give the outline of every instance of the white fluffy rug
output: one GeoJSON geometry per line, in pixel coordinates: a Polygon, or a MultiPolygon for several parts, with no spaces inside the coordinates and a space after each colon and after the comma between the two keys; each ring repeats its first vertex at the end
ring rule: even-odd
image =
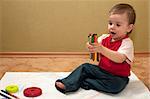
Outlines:
{"type": "MultiPolygon", "coordinates": [[[[67,76],[70,72],[6,72],[0,82],[0,89],[5,89],[6,86],[12,84],[17,84],[19,87],[19,92],[18,92],[14,94],[22,99],[30,99],[32,98],[28,98],[23,95],[23,90],[28,87],[34,86],[36,87],[40,87],[42,90],[42,95],[35,98],[33,99],[150,99],[150,93],[147,87],[137,78],[133,72],[131,72],[130,80],[128,85],[127,86],[121,93],[117,94],[116,95],[103,93],[92,90],[85,90],[80,88],[77,92],[74,92],[66,95],[61,93],[55,89],[55,83],[56,79],[59,79],[67,76]]],[[[0,98],[1,99],[2,99],[1,95],[0,98]]]]}

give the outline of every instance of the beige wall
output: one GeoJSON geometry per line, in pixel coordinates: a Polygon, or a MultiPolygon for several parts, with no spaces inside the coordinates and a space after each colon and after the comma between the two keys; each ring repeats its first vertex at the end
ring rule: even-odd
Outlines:
{"type": "MultiPolygon", "coordinates": [[[[107,15],[109,10],[114,4],[119,3],[123,0],[2,0],[2,6],[3,10],[2,17],[3,22],[2,27],[3,31],[3,50],[6,51],[63,51],[86,51],[85,44],[89,32],[93,32],[101,34],[107,31],[107,21],[108,17],[107,15]]],[[[130,3],[135,8],[137,15],[136,26],[131,36],[134,42],[135,47],[135,51],[140,52],[146,52],[149,50],[148,45],[149,32],[148,29],[148,0],[124,0],[124,3],[130,3]]]]}

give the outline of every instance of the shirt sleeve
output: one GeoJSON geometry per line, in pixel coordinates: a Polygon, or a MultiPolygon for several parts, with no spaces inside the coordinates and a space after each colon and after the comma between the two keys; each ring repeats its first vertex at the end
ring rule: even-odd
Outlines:
{"type": "Polygon", "coordinates": [[[129,38],[127,38],[122,41],[122,45],[119,47],[118,52],[126,55],[127,59],[126,61],[128,61],[133,62],[134,56],[134,49],[132,40],[129,38]]]}
{"type": "Polygon", "coordinates": [[[109,34],[103,34],[99,37],[98,38],[98,43],[102,43],[102,40],[109,36],[109,34]]]}

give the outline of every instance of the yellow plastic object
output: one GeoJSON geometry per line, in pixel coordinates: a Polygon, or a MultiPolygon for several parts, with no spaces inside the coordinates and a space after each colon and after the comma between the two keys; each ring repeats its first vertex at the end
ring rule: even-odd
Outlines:
{"type": "Polygon", "coordinates": [[[18,92],[19,88],[17,85],[9,85],[4,89],[9,93],[14,93],[18,92]]]}
{"type": "Polygon", "coordinates": [[[94,61],[97,61],[97,53],[94,53],[94,61]]]}

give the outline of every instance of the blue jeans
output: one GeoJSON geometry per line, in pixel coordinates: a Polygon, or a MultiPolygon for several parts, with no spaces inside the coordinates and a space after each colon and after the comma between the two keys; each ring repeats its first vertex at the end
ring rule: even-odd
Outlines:
{"type": "Polygon", "coordinates": [[[77,91],[80,87],[87,90],[91,89],[103,92],[111,93],[116,94],[122,91],[128,83],[129,79],[128,77],[122,77],[114,75],[111,74],[105,71],[96,65],[91,64],[87,63],[84,63],[77,68],[69,75],[65,78],[61,79],[59,79],[55,82],[61,82],[65,85],[65,89],[61,89],[59,88],[55,85],[56,88],[63,93],[72,92],[77,91]]]}

